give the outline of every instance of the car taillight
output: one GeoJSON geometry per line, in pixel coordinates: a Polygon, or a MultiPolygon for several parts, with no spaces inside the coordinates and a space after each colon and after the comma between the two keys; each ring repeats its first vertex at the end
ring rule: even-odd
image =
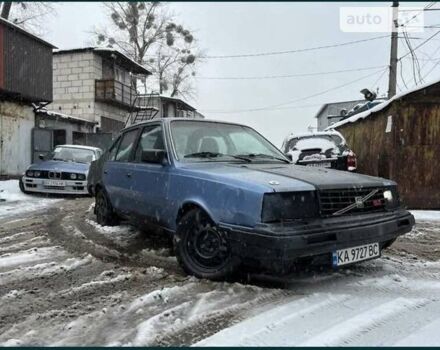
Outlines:
{"type": "Polygon", "coordinates": [[[350,151],[347,157],[347,170],[350,171],[355,171],[357,168],[357,158],[355,153],[351,151],[350,151]]]}

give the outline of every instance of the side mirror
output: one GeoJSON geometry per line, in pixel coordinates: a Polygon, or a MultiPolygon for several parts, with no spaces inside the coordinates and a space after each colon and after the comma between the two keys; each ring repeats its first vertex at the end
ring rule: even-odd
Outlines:
{"type": "Polygon", "coordinates": [[[167,153],[165,150],[143,150],[141,156],[141,161],[145,163],[165,164],[167,153]]]}
{"type": "Polygon", "coordinates": [[[293,161],[293,158],[291,154],[289,153],[285,153],[285,156],[291,161],[293,161]]]}
{"type": "Polygon", "coordinates": [[[39,154],[38,158],[41,160],[44,160],[45,158],[44,154],[39,154]]]}

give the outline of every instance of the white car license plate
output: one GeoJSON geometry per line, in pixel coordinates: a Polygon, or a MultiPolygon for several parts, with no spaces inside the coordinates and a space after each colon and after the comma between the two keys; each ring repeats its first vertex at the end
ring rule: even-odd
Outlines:
{"type": "Polygon", "coordinates": [[[332,258],[333,266],[340,266],[374,258],[380,256],[380,250],[379,243],[373,243],[369,244],[338,250],[334,252],[332,258]]]}
{"type": "Polygon", "coordinates": [[[47,186],[57,186],[61,187],[66,185],[65,181],[57,180],[47,180],[43,183],[47,186]]]}
{"type": "Polygon", "coordinates": [[[307,166],[316,167],[324,167],[329,168],[331,167],[331,163],[329,162],[322,162],[318,163],[311,163],[307,164],[307,166]]]}

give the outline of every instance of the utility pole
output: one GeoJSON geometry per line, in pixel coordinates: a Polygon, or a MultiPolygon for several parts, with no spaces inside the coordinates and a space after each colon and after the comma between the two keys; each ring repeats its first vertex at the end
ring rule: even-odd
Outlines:
{"type": "Polygon", "coordinates": [[[392,98],[396,94],[397,72],[397,66],[398,60],[397,56],[398,52],[398,13],[399,1],[393,1],[392,10],[391,47],[390,57],[389,76],[388,99],[392,98]]]}
{"type": "Polygon", "coordinates": [[[7,19],[9,18],[10,11],[12,6],[12,2],[3,2],[2,10],[1,13],[0,17],[7,19]]]}

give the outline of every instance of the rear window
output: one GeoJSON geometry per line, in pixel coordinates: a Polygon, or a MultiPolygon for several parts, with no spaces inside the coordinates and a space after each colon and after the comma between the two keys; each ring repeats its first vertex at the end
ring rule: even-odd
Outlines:
{"type": "Polygon", "coordinates": [[[304,137],[291,139],[288,143],[287,151],[292,150],[300,150],[318,148],[325,150],[333,148],[337,148],[343,146],[343,140],[337,135],[319,135],[321,136],[304,137]]]}

